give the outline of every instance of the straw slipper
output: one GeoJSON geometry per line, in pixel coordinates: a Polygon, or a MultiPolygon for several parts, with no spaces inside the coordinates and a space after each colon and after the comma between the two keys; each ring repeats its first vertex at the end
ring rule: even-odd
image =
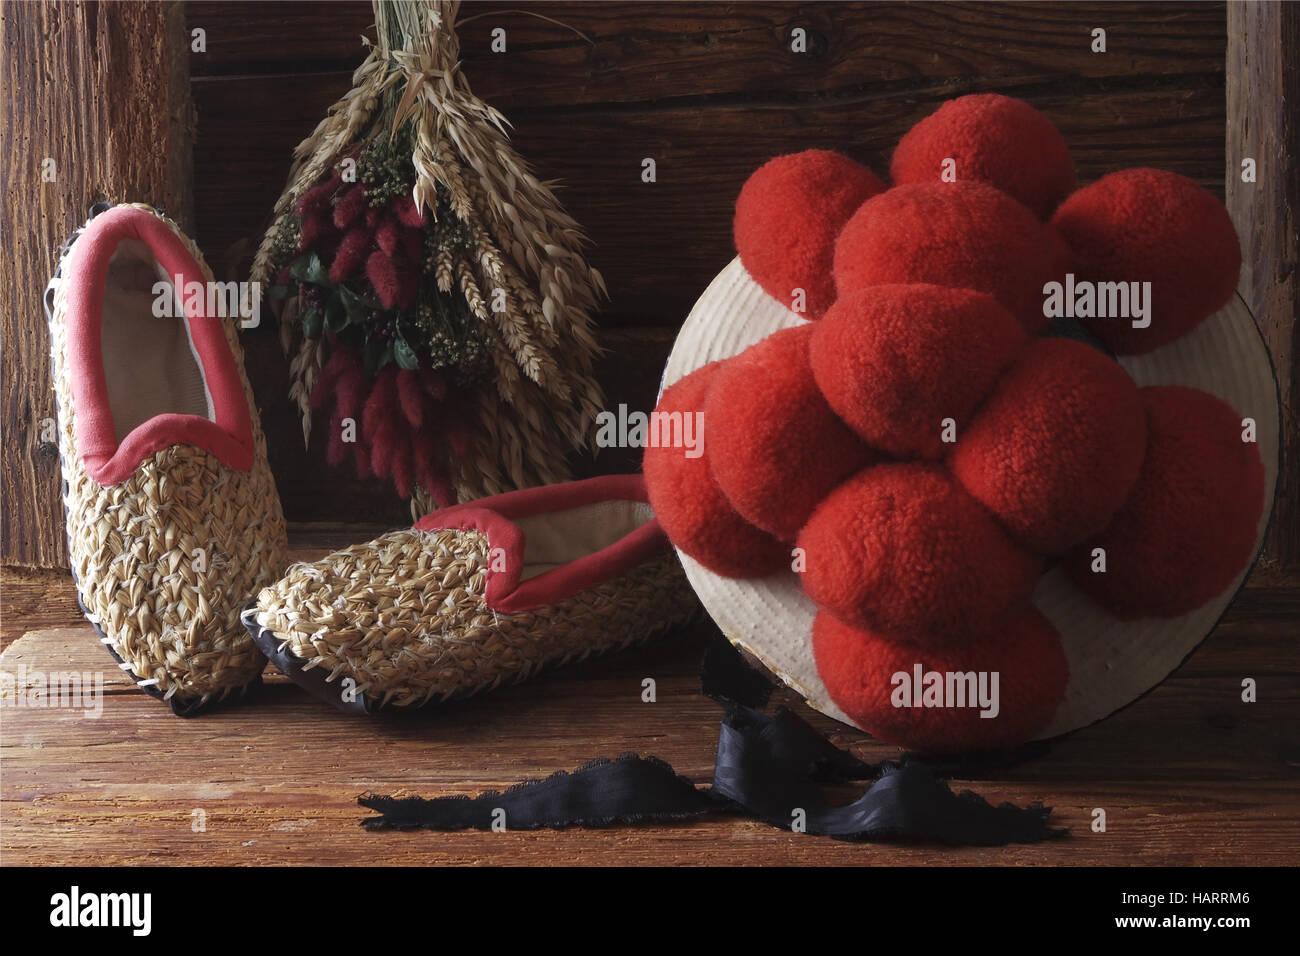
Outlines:
{"type": "Polygon", "coordinates": [[[244,614],[248,628],[271,661],[299,685],[345,711],[371,712],[386,708],[411,708],[480,692],[525,679],[539,670],[636,643],[691,618],[699,606],[648,504],[640,475],[602,477],[507,493],[444,509],[422,518],[412,529],[395,531],[312,562],[292,565],[283,579],[264,589],[244,614]]]}
{"type": "Polygon", "coordinates": [[[196,246],[165,216],[150,206],[98,204],[85,225],[68,241],[46,293],[70,561],[82,609],[121,668],[142,690],[169,703],[175,713],[186,716],[257,681],[266,662],[239,622],[240,609],[259,588],[279,575],[286,562],[285,526],[237,336],[236,317],[210,314],[211,296],[189,294],[198,287],[213,290],[211,273],[196,246]]]}

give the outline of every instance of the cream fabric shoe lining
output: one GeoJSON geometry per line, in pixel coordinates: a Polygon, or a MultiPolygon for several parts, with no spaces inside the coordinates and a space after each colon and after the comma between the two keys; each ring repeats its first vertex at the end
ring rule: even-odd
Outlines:
{"type": "Polygon", "coordinates": [[[653,518],[653,511],[647,503],[629,500],[608,500],[561,511],[544,513],[513,521],[525,534],[524,565],[520,580],[527,580],[603,549],[622,539],[653,518]]]}
{"type": "Polygon", "coordinates": [[[134,428],[163,413],[187,414],[214,420],[213,403],[183,310],[181,296],[145,242],[129,238],[119,243],[109,262],[101,321],[102,357],[116,441],[121,442],[134,428]],[[173,291],[172,316],[158,317],[154,315],[154,284],[164,280],[173,291]]]}

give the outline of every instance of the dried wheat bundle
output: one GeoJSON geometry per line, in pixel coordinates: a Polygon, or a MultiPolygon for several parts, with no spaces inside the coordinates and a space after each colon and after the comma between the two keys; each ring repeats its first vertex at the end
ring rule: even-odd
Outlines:
{"type": "Polygon", "coordinates": [[[305,438],[310,434],[313,409],[332,408],[329,459],[336,464],[351,456],[359,472],[391,478],[419,516],[438,505],[566,478],[565,453],[587,446],[603,398],[592,371],[597,348],[590,320],[604,281],[583,259],[584,233],[510,145],[503,116],[472,93],[459,65],[456,0],[375,1],[377,44],[354,74],[352,88],[296,149],[291,174],[254,261],[252,279],[271,285],[280,315],[282,342],[292,357],[290,394],[301,411],[305,438]],[[349,436],[344,425],[351,418],[357,434],[349,436]]]}

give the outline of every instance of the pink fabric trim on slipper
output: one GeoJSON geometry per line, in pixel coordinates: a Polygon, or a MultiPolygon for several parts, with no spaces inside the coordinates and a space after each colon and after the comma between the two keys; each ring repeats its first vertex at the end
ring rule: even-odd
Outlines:
{"type": "Polygon", "coordinates": [[[513,613],[552,604],[629,571],[657,555],[668,551],[671,545],[654,517],[611,545],[523,582],[519,581],[525,564],[526,534],[514,521],[542,513],[559,512],[603,501],[622,500],[649,503],[643,477],[637,474],[607,476],[515,491],[454,506],[431,513],[416,523],[415,530],[428,531],[448,529],[478,530],[486,536],[492,549],[500,548],[505,558],[503,570],[486,569],[485,601],[491,609],[513,613]]]}
{"type": "Polygon", "coordinates": [[[254,459],[251,418],[241,379],[219,318],[203,315],[204,304],[185,316],[213,404],[215,422],[196,415],[167,413],[146,420],[117,443],[103,364],[101,322],[109,261],[121,241],[134,238],[146,243],[169,276],[181,275],[184,284],[205,281],[201,267],[172,230],[152,213],[133,207],[115,207],[94,218],[73,244],[66,264],[69,367],[72,378],[77,451],[89,475],[102,486],[114,485],[131,476],[142,462],[157,451],[174,444],[192,445],[207,451],[235,470],[248,471],[254,459]]]}

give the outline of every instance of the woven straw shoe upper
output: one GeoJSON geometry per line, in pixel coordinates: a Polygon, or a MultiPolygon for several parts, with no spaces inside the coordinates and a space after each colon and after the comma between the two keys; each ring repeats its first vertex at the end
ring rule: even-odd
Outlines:
{"type": "Polygon", "coordinates": [[[412,706],[478,692],[528,677],[541,668],[637,642],[668,625],[685,620],[699,607],[674,555],[662,553],[620,575],[548,605],[514,613],[495,612],[485,601],[485,587],[492,554],[487,536],[476,529],[423,530],[395,531],[309,564],[294,564],[282,580],[262,591],[250,616],[308,671],[319,668],[332,684],[348,677],[373,706],[412,706]]]}
{"type": "MultiPolygon", "coordinates": [[[[244,370],[234,317],[219,321],[251,419],[251,467],[235,468],[208,449],[180,442],[166,443],[139,460],[122,479],[110,484],[93,477],[80,451],[87,437],[79,432],[77,364],[71,357],[77,332],[69,317],[70,286],[76,279],[76,260],[68,253],[54,282],[50,321],[54,386],[58,400],[60,445],[71,566],[85,613],[142,688],[188,709],[243,686],[258,676],[266,662],[239,621],[239,610],[260,587],[275,578],[286,563],[287,545],[282,511],[266,458],[266,446],[244,370]]],[[[134,207],[162,220],[193,257],[206,281],[212,277],[196,247],[170,222],[147,207],[134,207]]]]}

